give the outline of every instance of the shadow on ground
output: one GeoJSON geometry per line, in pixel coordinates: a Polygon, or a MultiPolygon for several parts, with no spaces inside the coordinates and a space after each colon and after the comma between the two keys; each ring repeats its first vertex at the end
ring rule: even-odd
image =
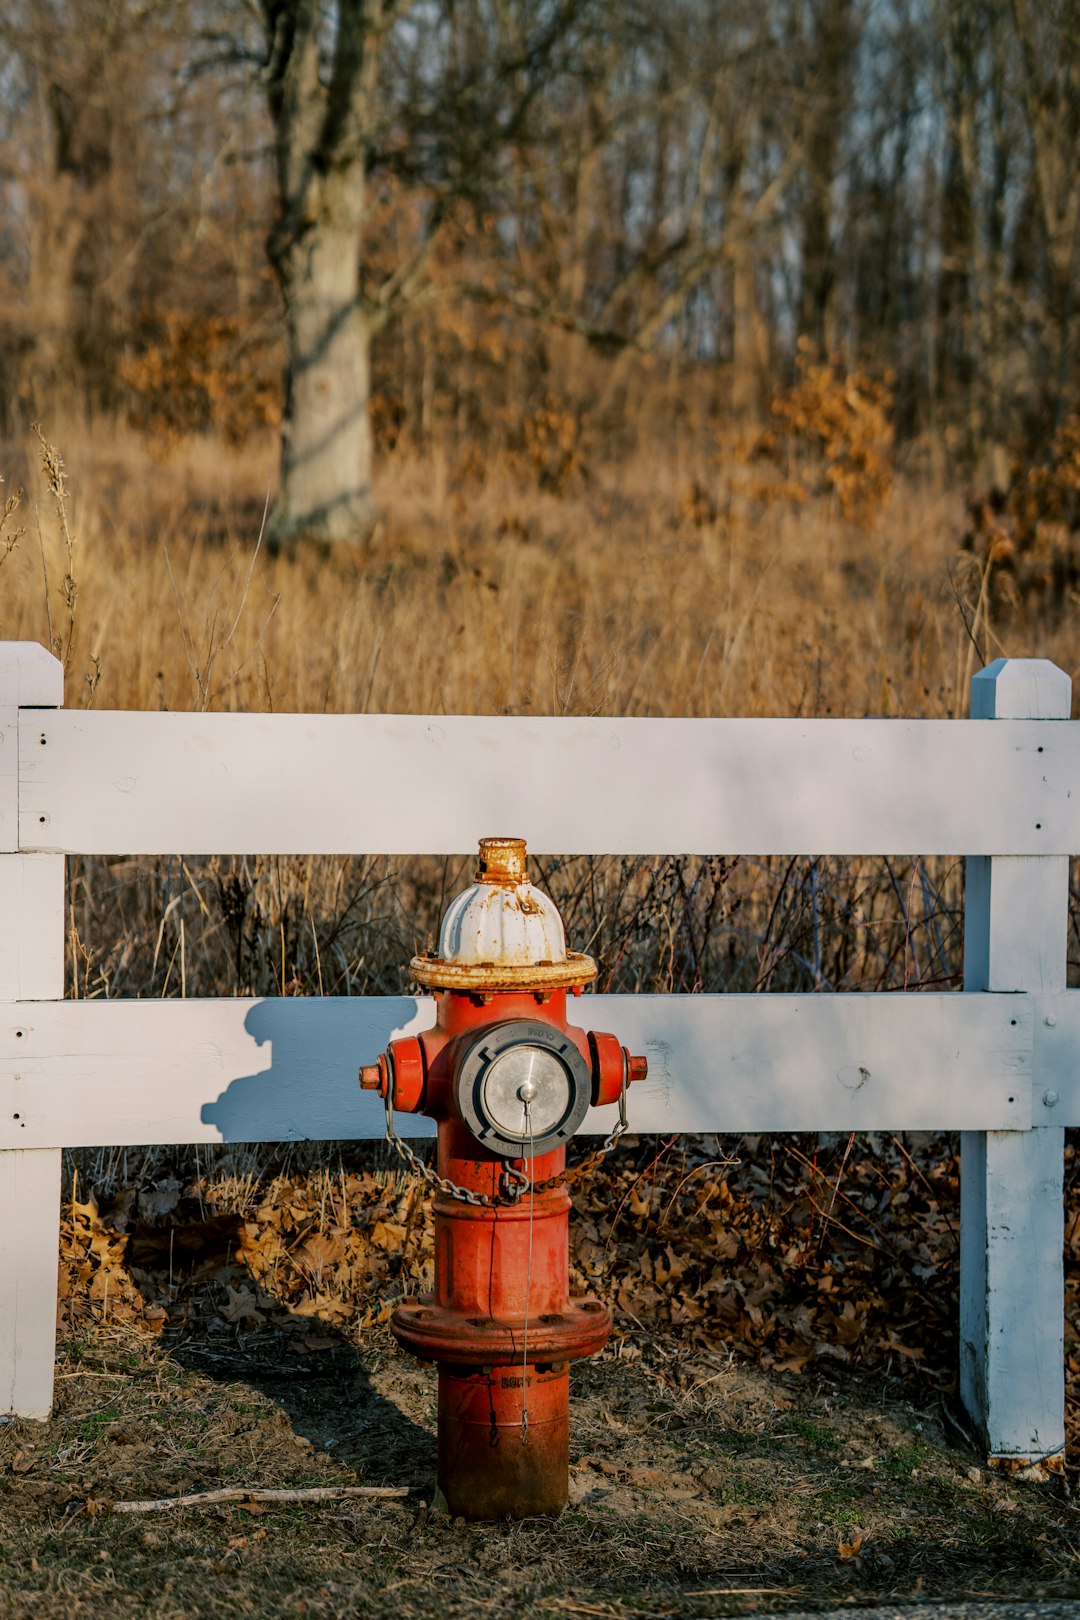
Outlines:
{"type": "MultiPolygon", "coordinates": [[[[430,1496],[435,1476],[435,1433],[409,1417],[392,1397],[380,1391],[371,1380],[363,1354],[343,1341],[331,1348],[298,1358],[288,1337],[274,1332],[221,1344],[204,1335],[182,1336],[164,1346],[177,1365],[226,1386],[244,1386],[269,1398],[284,1411],[296,1433],[355,1472],[358,1479],[371,1484],[405,1485],[422,1496],[430,1496]]],[[[435,1396],[433,1372],[431,1376],[432,1410],[435,1396]]]]}

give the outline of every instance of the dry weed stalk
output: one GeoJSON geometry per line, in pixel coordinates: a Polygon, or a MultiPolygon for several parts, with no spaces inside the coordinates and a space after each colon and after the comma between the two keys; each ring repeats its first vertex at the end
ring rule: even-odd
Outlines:
{"type": "MultiPolygon", "coordinates": [[[[25,534],[25,527],[13,527],[13,519],[21,504],[23,493],[22,488],[17,488],[5,497],[0,512],[0,566],[8,558],[25,534]]],[[[5,479],[0,474],[0,486],[4,485],[5,479]]]]}
{"type": "Polygon", "coordinates": [[[230,599],[223,611],[215,600],[206,615],[200,644],[191,628],[190,616],[182,592],[178,588],[168,550],[164,548],[164,558],[175,601],[177,618],[185,656],[196,690],[195,710],[199,712],[207,710],[238,682],[246,665],[257,652],[281,600],[280,593],[269,592],[271,601],[260,629],[251,648],[234,667],[230,676],[216,689],[211,685],[215,666],[232,644],[248,603],[252,582],[264,535],[268,506],[267,498],[260,528],[246,573],[241,572],[234,580],[230,599]]]}
{"type": "MultiPolygon", "coordinates": [[[[22,500],[23,492],[21,488],[17,488],[12,492],[5,496],[0,511],[0,568],[5,563],[25,535],[25,527],[14,525],[14,519],[22,500]]],[[[0,474],[0,487],[4,484],[4,477],[0,474]]]]}
{"type": "Polygon", "coordinates": [[[66,616],[65,628],[58,634],[54,634],[44,549],[42,543],[42,561],[45,574],[45,591],[52,651],[63,663],[65,670],[69,667],[74,647],[78,590],[75,573],[76,536],[71,531],[68,519],[68,495],[65,466],[59,451],[48,441],[39,423],[33,423],[32,429],[38,439],[47,487],[52,499],[66,558],[66,566],[61,588],[61,597],[66,616]]]}

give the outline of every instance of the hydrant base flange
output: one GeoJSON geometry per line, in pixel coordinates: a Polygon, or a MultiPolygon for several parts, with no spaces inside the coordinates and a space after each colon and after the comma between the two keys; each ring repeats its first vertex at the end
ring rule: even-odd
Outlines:
{"type": "Polygon", "coordinates": [[[432,1295],[421,1295],[398,1306],[391,1317],[390,1330],[401,1347],[424,1361],[449,1362],[468,1367],[503,1367],[508,1373],[516,1360],[519,1372],[526,1348],[531,1361],[543,1365],[582,1358],[598,1353],[611,1333],[611,1312],[600,1300],[590,1297],[569,1299],[558,1312],[527,1318],[523,1315],[502,1320],[489,1317],[464,1318],[459,1311],[439,1307],[432,1295]]]}

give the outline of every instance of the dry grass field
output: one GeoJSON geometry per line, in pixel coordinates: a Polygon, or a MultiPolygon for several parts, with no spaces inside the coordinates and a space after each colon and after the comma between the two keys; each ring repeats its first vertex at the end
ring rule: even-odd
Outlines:
{"type": "MultiPolygon", "coordinates": [[[[160,461],[120,428],[105,439],[63,426],[49,429],[66,462],[77,596],[73,623],[62,597],[67,558],[33,442],[10,449],[2,469],[9,487],[27,485],[20,520],[28,533],[3,565],[3,635],[60,639],[69,670],[69,704],[138,707],[598,714],[949,714],[966,709],[966,678],[978,657],[968,631],[980,599],[980,575],[973,558],[958,555],[964,517],[959,496],[903,482],[868,527],[845,517],[833,493],[785,500],[793,481],[717,444],[596,469],[553,490],[508,457],[481,468],[471,455],[394,456],[378,480],[383,522],[364,552],[270,560],[255,554],[275,464],[272,442],[236,453],[194,440],[160,461]]],[[[1072,659],[1068,624],[987,625],[983,603],[975,638],[987,657],[1020,638],[1011,651],[1072,659]]]]}
{"type": "MultiPolygon", "coordinates": [[[[572,1507],[555,1525],[470,1528],[431,1515],[434,1377],[396,1352],[384,1327],[393,1300],[431,1273],[427,1201],[377,1146],[84,1153],[69,1162],[61,1276],[62,1368],[54,1420],[0,1429],[0,1615],[371,1615],[376,1614],[699,1615],[808,1607],[833,1596],[1080,1594],[1072,1498],[994,1478],[981,1469],[954,1406],[957,1144],[943,1139],[773,1140],[632,1141],[575,1197],[574,1270],[618,1312],[616,1340],[575,1386],[572,1507]],[[361,1482],[408,1485],[409,1498],[121,1515],[114,1503],[224,1485],[259,1487],[361,1482]]],[[[813,464],[757,460],[739,446],[705,441],[548,480],[509,458],[398,451],[380,469],[381,525],[365,550],[266,556],[259,537],[274,465],[271,443],[233,454],[195,440],[160,459],[136,437],[50,425],[67,467],[61,513],[34,441],[0,450],[6,492],[25,486],[0,542],[0,636],[53,643],[67,666],[67,704],[115,708],[652,715],[962,715],[971,672],[1001,652],[1080,666],[1070,597],[996,592],[977,553],[963,551],[964,501],[946,480],[901,476],[880,511],[853,517],[813,464]]],[[[706,990],[899,988],[959,983],[959,862],[815,861],[546,858],[537,874],[563,907],[572,944],[598,956],[604,988],[706,990]]],[[[468,863],[393,859],[128,859],[69,862],[68,994],[81,996],[396,993],[468,863]]],[[[1070,1374],[1079,1374],[1076,1267],[1068,1280],[1070,1374]]]]}

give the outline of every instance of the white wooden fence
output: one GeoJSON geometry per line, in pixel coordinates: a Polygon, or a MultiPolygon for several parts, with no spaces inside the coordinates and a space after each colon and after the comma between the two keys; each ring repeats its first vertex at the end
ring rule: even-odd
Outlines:
{"type": "MultiPolygon", "coordinates": [[[[60,1148],[67,1146],[381,1136],[381,1101],[357,1089],[356,1071],[392,1038],[434,1021],[427,998],[63,1001],[64,856],[69,853],[469,853],[480,835],[512,830],[539,853],[966,854],[965,980],[962,994],[588,996],[576,1008],[583,1024],[609,1028],[649,1058],[649,1080],[634,1088],[630,1123],[639,1131],[962,1130],[961,1393],[990,1455],[999,1459],[1057,1459],[1063,1451],[1063,1125],[1080,1123],[1080,995],[1065,992],[1068,856],[1080,850],[1080,724],[1069,723],[1071,680],[1046,661],[997,661],[973,679],[972,721],[832,720],[650,720],[64,712],[62,666],[34,643],[0,644],[0,1113],[0,1409],[44,1418],[52,1401],[60,1148]]],[[[595,1110],[583,1129],[606,1131],[611,1110],[595,1110]]],[[[427,1132],[426,1120],[404,1117],[400,1128],[427,1132]]]]}

